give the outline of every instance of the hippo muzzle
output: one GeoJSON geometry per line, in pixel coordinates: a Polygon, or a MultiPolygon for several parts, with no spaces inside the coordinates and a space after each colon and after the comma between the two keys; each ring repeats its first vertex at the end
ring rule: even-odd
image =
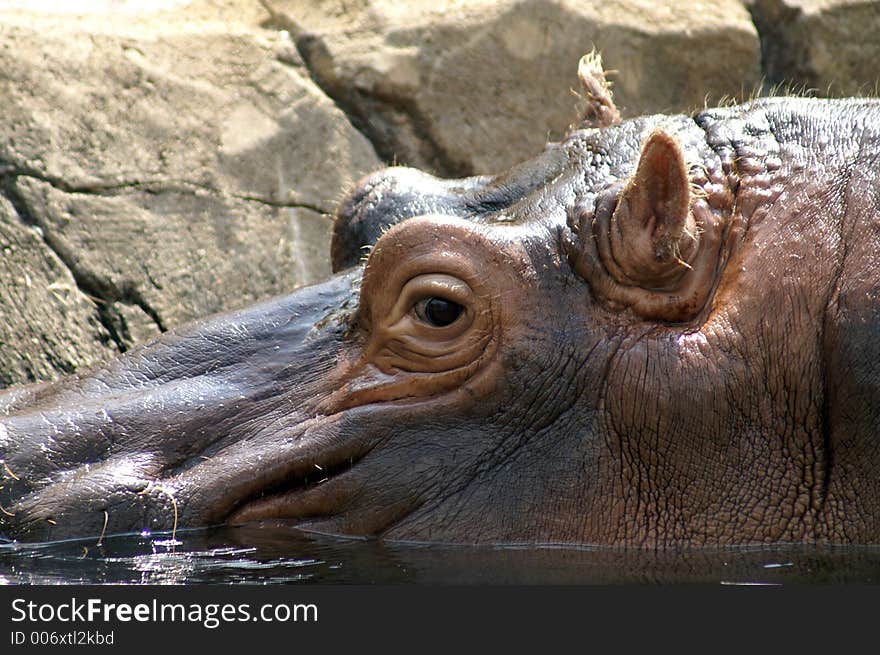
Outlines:
{"type": "Polygon", "coordinates": [[[327,482],[363,455],[366,446],[356,438],[338,441],[337,415],[322,412],[321,402],[335,390],[326,374],[334,368],[356,301],[359,272],[338,275],[322,284],[170,334],[145,347],[138,348],[96,374],[14,391],[3,398],[3,419],[0,425],[0,450],[3,460],[3,532],[24,538],[37,539],[219,523],[235,515],[271,515],[306,511],[292,499],[312,485],[327,482]]]}

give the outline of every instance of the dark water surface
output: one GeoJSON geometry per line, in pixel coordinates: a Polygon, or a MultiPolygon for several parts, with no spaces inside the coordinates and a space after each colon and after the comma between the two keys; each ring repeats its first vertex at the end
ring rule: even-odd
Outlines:
{"type": "Polygon", "coordinates": [[[821,547],[800,545],[676,551],[660,553],[589,548],[549,547],[483,547],[420,545],[344,539],[310,534],[286,526],[259,525],[231,528],[179,531],[173,540],[168,534],[115,536],[105,538],[99,546],[95,539],[36,544],[0,544],[0,584],[183,584],[206,583],[241,584],[315,583],[330,584],[415,583],[438,584],[677,584],[741,585],[832,584],[844,583],[873,584],[880,582],[880,547],[821,547]]]}

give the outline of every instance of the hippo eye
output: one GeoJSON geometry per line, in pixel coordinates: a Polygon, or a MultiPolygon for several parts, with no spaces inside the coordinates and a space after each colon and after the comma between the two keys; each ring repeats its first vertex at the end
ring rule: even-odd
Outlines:
{"type": "Polygon", "coordinates": [[[414,310],[418,318],[424,322],[436,327],[445,327],[455,322],[465,309],[459,304],[449,300],[439,297],[430,297],[419,301],[414,306],[414,310]]]}

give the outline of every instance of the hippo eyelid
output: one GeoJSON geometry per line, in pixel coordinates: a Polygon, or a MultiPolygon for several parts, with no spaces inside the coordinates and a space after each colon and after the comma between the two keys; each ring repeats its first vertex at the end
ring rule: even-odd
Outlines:
{"type": "Polygon", "coordinates": [[[411,279],[401,289],[398,299],[391,312],[391,322],[395,322],[408,314],[415,312],[415,306],[421,302],[436,297],[456,304],[462,307],[461,316],[471,313],[475,298],[475,294],[469,285],[459,278],[445,274],[424,274],[411,279]]]}

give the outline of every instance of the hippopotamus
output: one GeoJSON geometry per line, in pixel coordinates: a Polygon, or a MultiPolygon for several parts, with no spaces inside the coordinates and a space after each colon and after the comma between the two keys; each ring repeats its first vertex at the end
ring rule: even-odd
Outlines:
{"type": "Polygon", "coordinates": [[[336,213],[331,250],[333,277],[259,304],[183,326],[102,366],[55,381],[8,389],[0,397],[0,452],[2,475],[0,533],[14,540],[44,540],[280,520],[302,529],[337,535],[430,543],[600,545],[655,549],[791,542],[880,543],[880,100],[763,97],[691,114],[620,118],[597,57],[586,57],[579,68],[586,108],[565,137],[524,163],[497,175],[447,179],[398,165],[370,174],[345,195],[336,213]]]}

